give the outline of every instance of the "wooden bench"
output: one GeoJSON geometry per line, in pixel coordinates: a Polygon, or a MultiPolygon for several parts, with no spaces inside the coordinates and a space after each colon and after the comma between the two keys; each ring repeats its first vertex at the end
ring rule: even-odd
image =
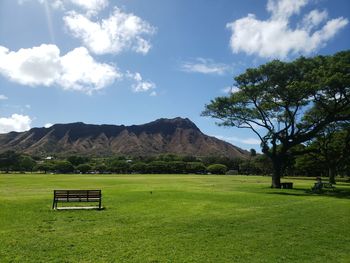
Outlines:
{"type": "Polygon", "coordinates": [[[281,188],[284,189],[292,189],[293,187],[293,183],[291,182],[283,182],[285,183],[281,183],[281,188]]]}
{"type": "MultiPolygon", "coordinates": [[[[69,202],[98,202],[98,209],[102,209],[101,203],[102,199],[102,195],[101,190],[54,190],[54,195],[52,209],[57,209],[57,205],[60,201],[62,203],[69,202]]],[[[90,207],[86,207],[84,208],[88,208],[90,207]]]]}

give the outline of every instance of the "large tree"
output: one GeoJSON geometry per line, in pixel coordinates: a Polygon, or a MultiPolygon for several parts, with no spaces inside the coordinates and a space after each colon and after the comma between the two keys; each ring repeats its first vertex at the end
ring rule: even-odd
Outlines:
{"type": "MultiPolygon", "coordinates": [[[[255,68],[250,69],[235,78],[235,85],[238,91],[227,96],[215,98],[206,107],[203,115],[220,119],[219,125],[250,129],[260,138],[262,151],[271,159],[273,166],[272,187],[280,189],[280,180],[287,157],[293,147],[312,139],[330,124],[350,119],[350,51],[344,51],[331,56],[319,56],[312,58],[306,58],[302,57],[292,62],[284,62],[275,60],[255,68]]],[[[292,152],[296,154],[297,150],[292,152]]]]}
{"type": "Polygon", "coordinates": [[[340,125],[330,125],[316,136],[316,138],[309,143],[306,149],[308,153],[302,156],[296,158],[297,169],[301,168],[307,171],[316,171],[323,168],[324,170],[324,174],[328,175],[330,183],[335,184],[335,176],[338,174],[344,174],[350,168],[350,123],[343,123],[340,125]]]}

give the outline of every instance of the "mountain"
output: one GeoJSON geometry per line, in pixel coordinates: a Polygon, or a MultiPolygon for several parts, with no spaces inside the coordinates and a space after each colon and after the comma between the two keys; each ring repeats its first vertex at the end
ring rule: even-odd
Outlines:
{"type": "Polygon", "coordinates": [[[239,157],[243,158],[247,156],[248,152],[219,139],[203,134],[195,124],[188,119],[178,118],[171,119],[160,119],[146,124],[129,126],[119,125],[99,125],[85,124],[81,122],[65,124],[56,124],[48,128],[33,128],[25,132],[12,132],[5,134],[0,134],[0,152],[11,150],[36,155],[50,155],[54,154],[61,155],[74,154],[100,156],[106,156],[114,154],[123,155],[154,155],[166,153],[171,153],[183,155],[205,156],[216,155],[231,157],[239,157]]]}

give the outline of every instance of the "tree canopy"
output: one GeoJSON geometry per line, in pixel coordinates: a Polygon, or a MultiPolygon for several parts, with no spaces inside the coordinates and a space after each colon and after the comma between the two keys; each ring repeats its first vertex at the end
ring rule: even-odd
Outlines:
{"type": "Polygon", "coordinates": [[[272,187],[280,187],[280,179],[284,166],[284,162],[290,150],[294,147],[312,139],[330,124],[350,120],[350,51],[344,51],[331,56],[319,56],[312,58],[306,58],[302,57],[292,62],[284,62],[276,60],[267,63],[256,68],[247,69],[245,73],[235,77],[235,85],[238,91],[227,96],[216,98],[206,105],[203,114],[220,120],[219,125],[250,129],[260,138],[262,151],[270,158],[273,164],[274,172],[272,178],[272,187]]]}

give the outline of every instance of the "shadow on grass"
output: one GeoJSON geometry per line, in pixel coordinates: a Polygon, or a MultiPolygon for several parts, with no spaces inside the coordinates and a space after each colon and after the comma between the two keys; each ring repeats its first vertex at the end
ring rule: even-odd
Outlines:
{"type": "Polygon", "coordinates": [[[287,196],[301,196],[299,197],[308,196],[321,196],[337,198],[344,199],[350,199],[350,189],[338,189],[332,190],[326,191],[328,190],[322,190],[318,192],[314,192],[310,189],[299,188],[296,188],[287,190],[282,189],[277,191],[267,193],[270,194],[280,195],[287,196]]]}

